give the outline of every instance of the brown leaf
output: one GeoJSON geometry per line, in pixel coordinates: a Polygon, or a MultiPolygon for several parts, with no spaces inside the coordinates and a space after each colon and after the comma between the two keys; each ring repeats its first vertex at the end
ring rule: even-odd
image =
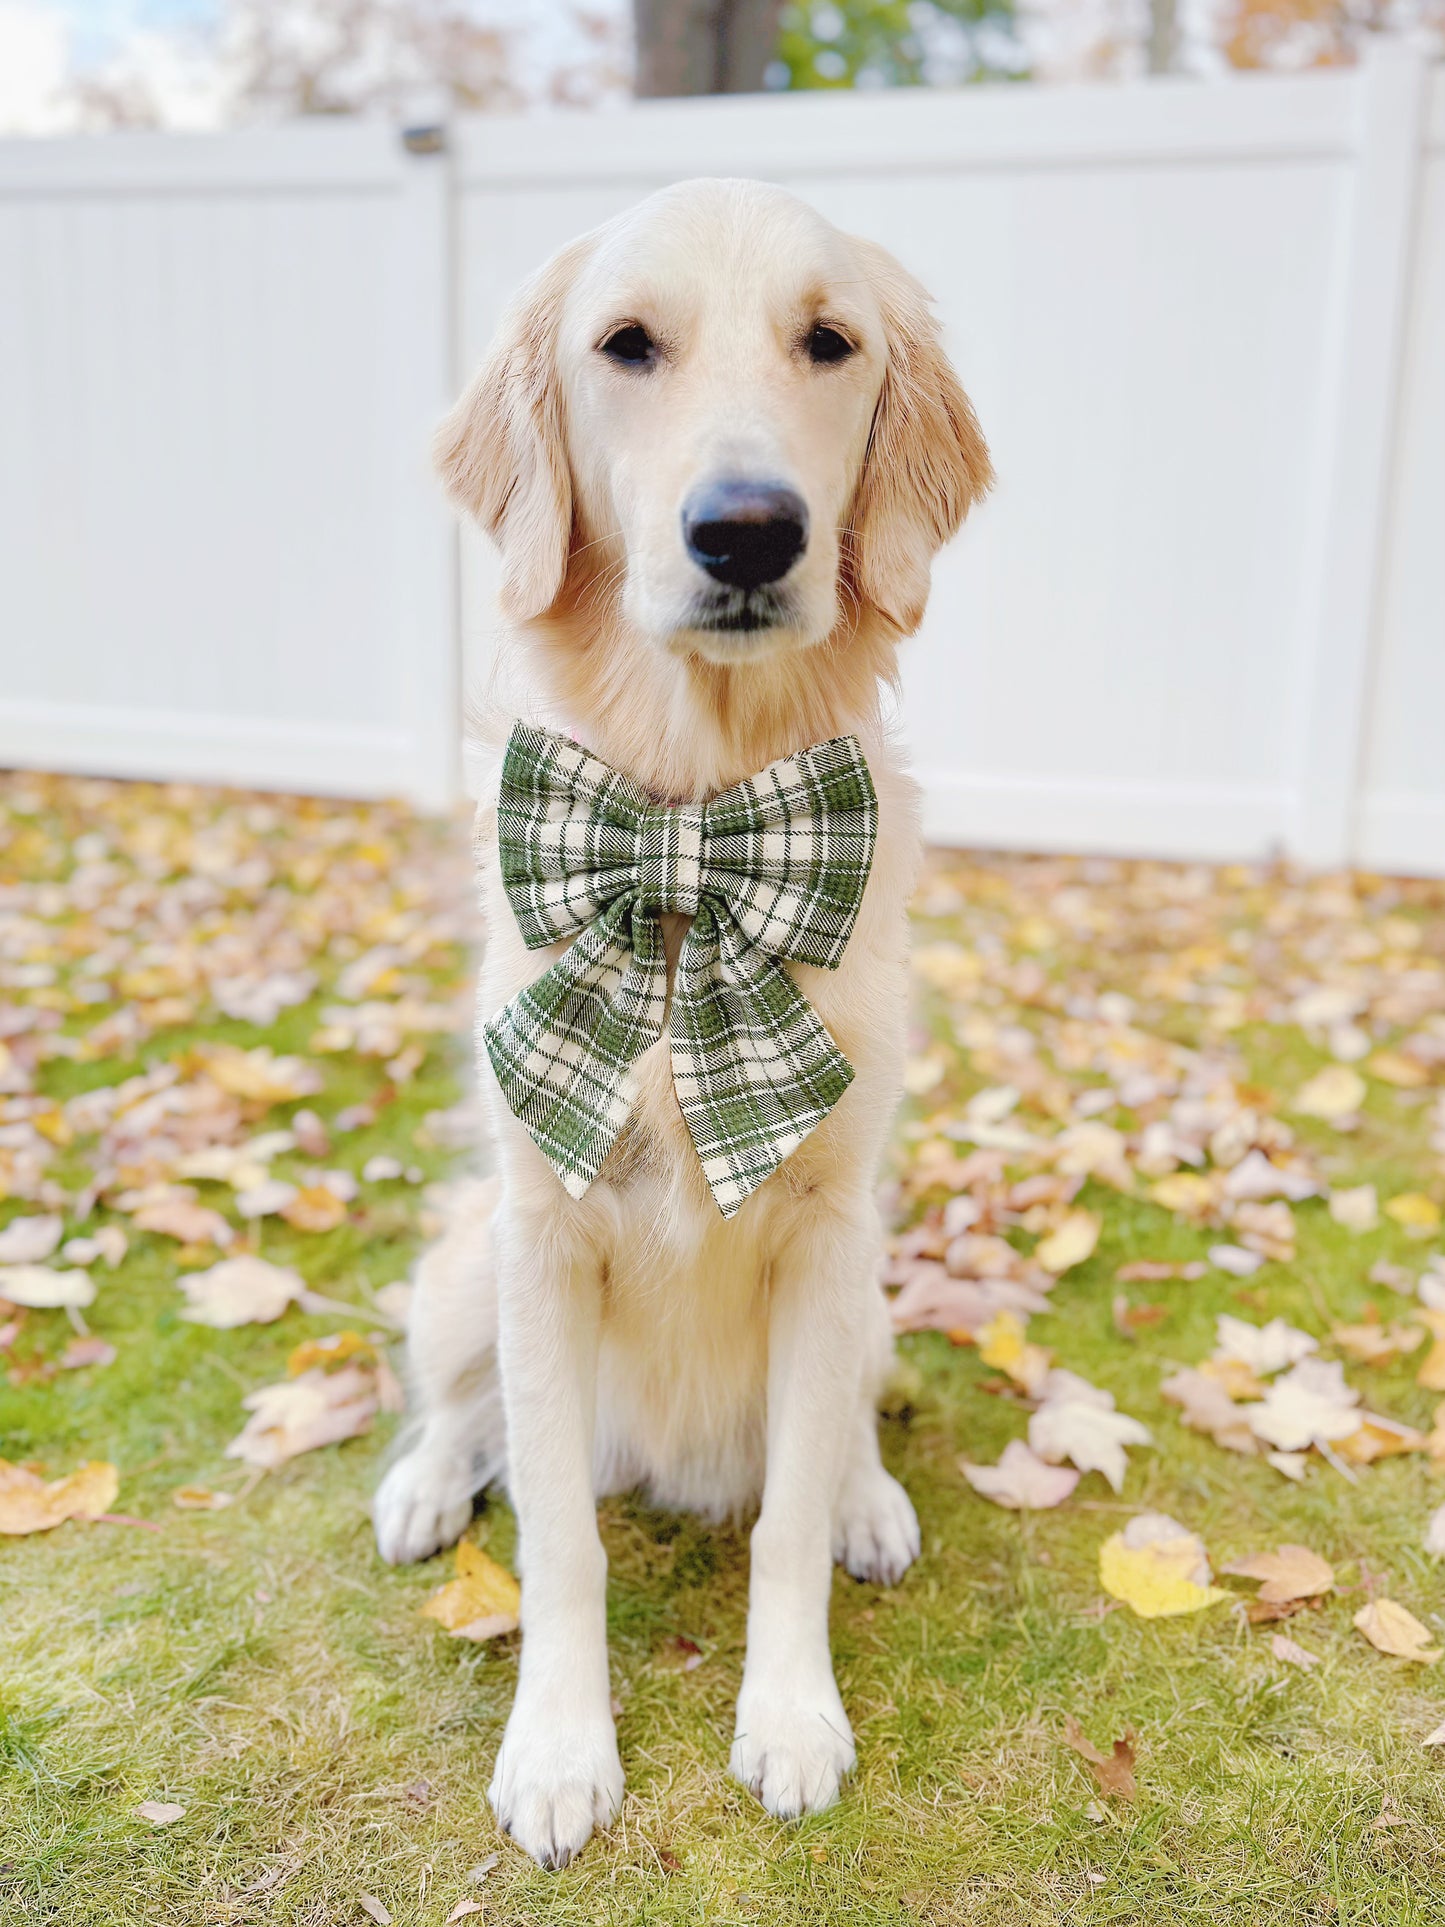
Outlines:
{"type": "Polygon", "coordinates": [[[117,1496],[119,1481],[115,1466],[105,1462],[87,1462],[72,1473],[49,1484],[33,1469],[0,1459],[0,1535],[19,1536],[49,1530],[70,1519],[92,1520],[108,1512],[117,1496]]]}
{"type": "Polygon", "coordinates": [[[294,1198],[282,1208],[280,1214],[293,1228],[311,1233],[320,1233],[332,1230],[346,1219],[346,1206],[326,1185],[311,1185],[299,1189],[294,1198]]]}
{"type": "Polygon", "coordinates": [[[1134,1771],[1136,1735],[1132,1727],[1126,1728],[1124,1737],[1113,1742],[1110,1756],[1103,1755],[1086,1736],[1076,1718],[1068,1716],[1063,1731],[1064,1742],[1084,1759],[1094,1780],[1104,1794],[1133,1801],[1137,1791],[1134,1771]]]}
{"type": "Polygon", "coordinates": [[[1353,1624],[1373,1646],[1389,1655],[1430,1665],[1440,1657],[1440,1648],[1429,1646],[1433,1635],[1406,1609],[1388,1599],[1378,1599],[1370,1602],[1354,1616],[1353,1624]]]}
{"type": "Polygon", "coordinates": [[[1264,1604],[1279,1604],[1318,1597],[1333,1589],[1335,1582],[1334,1571],[1328,1562],[1305,1546],[1285,1543],[1277,1551],[1253,1554],[1222,1567],[1226,1574],[1263,1581],[1257,1599],[1264,1604]]]}

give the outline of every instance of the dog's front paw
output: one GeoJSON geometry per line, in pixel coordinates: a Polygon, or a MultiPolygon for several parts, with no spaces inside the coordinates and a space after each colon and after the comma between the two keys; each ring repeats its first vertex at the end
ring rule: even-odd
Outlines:
{"type": "Polygon", "coordinates": [[[611,1716],[586,1722],[543,1717],[518,1705],[508,1721],[488,1795],[499,1825],[546,1870],[561,1869],[583,1848],[594,1830],[612,1824],[623,1795],[623,1776],[611,1716]]]}
{"type": "Polygon", "coordinates": [[[386,1474],[373,1501],[373,1522],[378,1549],[385,1562],[395,1565],[419,1561],[456,1542],[472,1516],[472,1495],[467,1481],[458,1475],[454,1462],[443,1465],[423,1449],[416,1449],[397,1461],[386,1474]]]}
{"type": "Polygon", "coordinates": [[[831,1678],[826,1688],[807,1694],[745,1688],[739,1700],[736,1732],[730,1755],[730,1771],[776,1818],[789,1819],[826,1808],[835,1802],[842,1779],[855,1766],[856,1754],[850,1725],[831,1678]]]}
{"type": "Polygon", "coordinates": [[[854,1578],[887,1586],[896,1585],[921,1550],[920,1528],[914,1508],[903,1486],[879,1466],[849,1477],[839,1495],[834,1519],[833,1556],[854,1578]]]}

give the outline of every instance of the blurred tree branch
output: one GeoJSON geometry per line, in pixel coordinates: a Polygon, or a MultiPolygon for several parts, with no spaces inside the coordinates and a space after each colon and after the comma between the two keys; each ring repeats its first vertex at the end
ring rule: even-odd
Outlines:
{"type": "Polygon", "coordinates": [[[635,93],[640,97],[672,97],[759,91],[777,40],[782,0],[633,0],[636,47],[635,93]]]}

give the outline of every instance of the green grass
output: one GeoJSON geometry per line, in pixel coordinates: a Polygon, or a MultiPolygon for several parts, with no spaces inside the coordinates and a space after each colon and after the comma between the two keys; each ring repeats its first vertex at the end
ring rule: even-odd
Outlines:
{"type": "MultiPolygon", "coordinates": [[[[76,1524],[0,1546],[0,1920],[96,1927],[364,1923],[357,1895],[377,1895],[403,1927],[441,1922],[468,1892],[504,1923],[922,1923],[1046,1927],[1050,1923],[1433,1925],[1445,1915],[1443,1762],[1420,1741],[1445,1715],[1445,1677],[1377,1655],[1350,1627],[1364,1567],[1438,1631],[1442,1587],[1420,1546],[1425,1514],[1445,1493],[1423,1457],[1387,1460],[1350,1484],[1319,1466],[1302,1488],[1185,1430],[1157,1390],[1168,1367],[1208,1352],[1217,1311],[1280,1311],[1313,1331],[1390,1297],[1363,1282],[1371,1257],[1420,1253],[1390,1227],[1362,1242],[1333,1225],[1320,1202],[1299,1207],[1300,1261],[1252,1279],[1134,1288],[1171,1309],[1167,1321],[1126,1343],[1111,1320],[1115,1266],[1133,1255],[1195,1257],[1212,1241],[1151,1205],[1090,1187],[1106,1236],[1029,1332],[1153,1427],[1159,1449],[1135,1452],[1121,1501],[1095,1476],[1060,1511],[1019,1517],[985,1504],[960,1479],[958,1455],[990,1461],[1025,1420],[972,1352],[931,1334],[908,1340],[882,1444],[922,1518],[924,1556],[896,1590],[834,1579],[833,1634],[840,1686],[857,1734],[859,1768],[836,1809],[793,1826],[773,1822],[724,1772],[745,1635],[746,1536],[617,1501],[604,1505],[612,1663],[628,1795],[617,1825],[560,1875],[545,1875],[496,1834],[484,1793],[517,1674],[516,1640],[478,1647],[451,1640],[417,1613],[452,1561],[392,1572],[375,1555],[366,1511],[390,1430],[297,1460],[222,1513],[179,1513],[169,1496],[183,1482],[239,1487],[221,1452],[240,1427],[242,1392],[280,1375],[293,1344],[338,1322],[289,1314],[278,1326],[214,1333],[179,1321],[172,1245],[139,1237],[89,1319],[119,1350],[114,1365],[0,1391],[5,1455],[65,1468],[86,1456],[116,1461],[124,1512],[156,1525],[76,1524]],[[1096,1549],[1132,1510],[1170,1511],[1202,1534],[1216,1562],[1297,1537],[1336,1563],[1341,1593],[1288,1625],[1324,1662],[1308,1675],[1271,1660],[1268,1635],[1228,1608],[1152,1624],[1100,1605],[1096,1549]],[[1072,1713],[1100,1745],[1137,1730],[1139,1800],[1104,1803],[1059,1732],[1072,1713]],[[186,1818],[152,1833],[132,1812],[146,1798],[181,1802],[186,1818]],[[678,1639],[701,1646],[702,1664],[684,1671],[678,1639]],[[499,1863],[480,1881],[467,1872],[494,1851],[499,1863]]],[[[313,1285],[364,1308],[367,1289],[401,1274],[419,1239],[406,1187],[378,1186],[365,1220],[319,1239],[266,1229],[266,1255],[301,1263],[313,1285]]],[[[1345,1147],[1349,1172],[1392,1189],[1439,1186],[1419,1110],[1376,1090],[1366,1128],[1345,1147]]],[[[350,1165],[383,1148],[415,1160],[414,1127],[456,1090],[445,1053],[433,1053],[416,1082],[344,1151],[350,1165]]],[[[1322,1060],[1292,1032],[1261,1022],[1236,1038],[1258,1083],[1291,1088],[1322,1060]]],[[[1420,1422],[1434,1409],[1408,1361],[1383,1373],[1350,1367],[1371,1406],[1420,1422]]],[[[512,1559],[515,1527],[505,1502],[492,1498],[476,1525],[497,1558],[512,1559]]],[[[323,1109],[365,1093],[374,1066],[335,1063],[323,1109]]],[[[289,1014],[270,1036],[302,1045],[315,1009],[289,1014]]],[[[75,1066],[49,1066],[57,1095],[74,1087],[75,1066]]]]}

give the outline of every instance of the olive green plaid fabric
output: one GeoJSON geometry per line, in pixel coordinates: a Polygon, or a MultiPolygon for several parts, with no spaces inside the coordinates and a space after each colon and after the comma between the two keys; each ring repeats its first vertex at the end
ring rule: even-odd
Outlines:
{"type": "Polygon", "coordinates": [[[634,1105],[634,1066],[669,1024],[667,972],[660,917],[665,910],[690,914],[671,1002],[671,1063],[676,1094],[713,1196],[728,1218],[833,1107],[855,1074],[779,959],[837,968],[857,918],[877,838],[877,798],[861,747],[848,736],[797,753],[705,803],[662,807],[595,756],[563,736],[518,724],[511,735],[502,772],[498,817],[502,880],[529,949],[575,937],[564,955],[483,1028],[502,1095],[575,1196],[582,1196],[612,1149],[634,1105]]]}

